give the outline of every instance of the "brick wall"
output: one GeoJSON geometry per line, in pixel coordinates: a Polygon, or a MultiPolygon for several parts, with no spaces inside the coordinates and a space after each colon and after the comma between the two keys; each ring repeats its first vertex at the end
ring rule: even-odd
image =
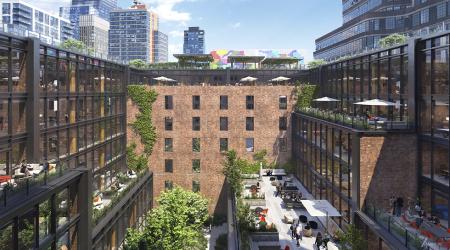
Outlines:
{"type": "Polygon", "coordinates": [[[406,206],[408,197],[415,199],[417,194],[417,136],[414,134],[403,134],[390,135],[369,137],[362,137],[360,141],[360,197],[361,201],[360,205],[363,206],[365,201],[376,205],[381,208],[389,208],[389,197],[393,194],[397,197],[399,196],[403,198],[406,206]]]}
{"type": "MultiPolygon", "coordinates": [[[[219,138],[228,138],[229,148],[236,150],[241,157],[252,159],[254,152],[246,152],[245,138],[254,138],[255,152],[264,149],[268,150],[268,158],[281,164],[289,160],[291,155],[290,115],[294,102],[294,86],[152,86],[159,95],[153,106],[153,122],[157,130],[158,139],[155,145],[150,161],[150,168],[154,174],[154,198],[164,189],[165,180],[173,181],[173,185],[178,185],[191,190],[193,180],[200,181],[200,192],[210,199],[210,212],[226,213],[225,199],[224,178],[221,172],[224,155],[219,152],[219,138]],[[284,131],[279,131],[279,117],[284,115],[288,117],[288,129],[284,131]],[[286,152],[280,152],[277,139],[281,136],[288,138],[286,152]],[[195,115],[201,118],[201,131],[192,131],[192,119],[195,115]],[[192,95],[199,95],[201,99],[201,105],[200,110],[192,110],[192,95]],[[173,95],[173,110],[165,110],[164,103],[165,95],[173,95]],[[228,110],[219,110],[220,95],[228,95],[228,110]],[[173,117],[173,131],[164,131],[164,120],[166,116],[173,117]],[[288,110],[279,110],[279,96],[288,96],[288,110]],[[164,152],[164,138],[173,138],[173,152],[164,152]],[[192,151],[192,138],[201,138],[201,151],[197,153],[192,151]],[[247,117],[254,117],[254,131],[245,131],[245,118],[247,117]],[[254,110],[247,110],[245,104],[246,95],[254,95],[254,110]],[[228,131],[220,131],[219,120],[221,116],[228,117],[228,131]],[[165,173],[164,159],[173,159],[173,173],[165,173]],[[200,159],[201,165],[200,173],[194,173],[192,169],[192,159],[200,159]],[[223,203],[219,202],[219,197],[223,197],[223,203]]],[[[132,122],[136,113],[136,107],[128,100],[128,123],[132,122]]],[[[134,134],[128,127],[128,141],[137,140],[134,134]]],[[[138,151],[142,150],[142,146],[138,144],[138,151]]]]}

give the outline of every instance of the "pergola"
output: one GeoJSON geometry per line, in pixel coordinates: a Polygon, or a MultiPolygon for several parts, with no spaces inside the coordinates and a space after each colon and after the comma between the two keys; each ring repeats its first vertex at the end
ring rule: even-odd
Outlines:
{"type": "Polygon", "coordinates": [[[266,58],[263,60],[262,60],[261,64],[263,68],[274,68],[274,66],[287,66],[290,70],[292,67],[292,65],[295,65],[295,68],[298,68],[299,63],[302,59],[291,57],[287,57],[283,58],[266,58]]]}
{"type": "Polygon", "coordinates": [[[261,61],[263,61],[265,57],[263,56],[229,56],[228,59],[228,63],[231,63],[231,67],[233,70],[235,62],[236,63],[240,63],[243,64],[243,67],[245,70],[247,63],[254,64],[256,69],[261,67],[261,61]]]}
{"type": "Polygon", "coordinates": [[[212,55],[208,54],[174,54],[173,56],[178,59],[178,63],[181,68],[203,68],[201,69],[209,68],[210,64],[213,60],[213,59],[212,55]]]}

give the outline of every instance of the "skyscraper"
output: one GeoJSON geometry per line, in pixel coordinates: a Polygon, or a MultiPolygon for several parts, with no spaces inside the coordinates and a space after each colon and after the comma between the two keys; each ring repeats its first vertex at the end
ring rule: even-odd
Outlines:
{"type": "Polygon", "coordinates": [[[20,0],[4,0],[2,3],[2,7],[1,12],[2,18],[1,22],[3,31],[19,36],[36,37],[48,44],[53,44],[55,45],[73,36],[73,30],[68,20],[52,14],[20,0]]]}
{"type": "Polygon", "coordinates": [[[153,46],[153,62],[156,63],[161,63],[168,62],[168,36],[164,33],[160,31],[154,31],[153,34],[154,43],[153,46]]]}
{"type": "Polygon", "coordinates": [[[109,53],[109,55],[125,62],[136,59],[141,59],[149,63],[153,62],[153,30],[157,25],[157,15],[148,10],[145,4],[136,3],[128,9],[114,10],[110,13],[109,53]]]}
{"type": "Polygon", "coordinates": [[[86,46],[93,49],[95,54],[100,57],[106,56],[108,53],[108,40],[109,22],[95,15],[84,15],[80,16],[79,24],[80,32],[80,40],[84,42],[86,46]]]}
{"type": "Polygon", "coordinates": [[[205,32],[198,27],[189,27],[188,30],[184,30],[184,38],[183,53],[188,54],[204,54],[205,52],[205,32]]]}
{"type": "Polygon", "coordinates": [[[85,15],[89,15],[93,14],[98,15],[98,11],[93,6],[85,5],[78,5],[80,6],[60,7],[60,16],[69,20],[72,25],[73,29],[73,38],[79,40],[80,40],[80,36],[79,21],[81,16],[85,15]]]}
{"type": "Polygon", "coordinates": [[[113,10],[117,8],[117,0],[72,0],[72,6],[79,6],[86,5],[91,6],[97,10],[100,17],[105,18],[103,19],[109,20],[109,13],[113,10]]]}
{"type": "Polygon", "coordinates": [[[402,33],[412,37],[422,36],[431,33],[450,29],[450,6],[448,2],[443,0],[429,1],[410,0],[400,1],[364,0],[342,0],[343,12],[342,11],[343,21],[342,26],[322,36],[315,41],[316,49],[313,56],[317,59],[333,60],[344,56],[362,52],[379,47],[378,41],[384,37],[393,33],[402,33]]]}

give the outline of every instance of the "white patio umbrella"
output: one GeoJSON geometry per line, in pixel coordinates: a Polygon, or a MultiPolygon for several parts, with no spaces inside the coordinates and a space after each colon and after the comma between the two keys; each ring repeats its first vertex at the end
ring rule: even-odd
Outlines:
{"type": "Polygon", "coordinates": [[[258,78],[253,77],[249,76],[245,77],[239,80],[242,82],[252,82],[257,80],[258,78]]]}
{"type": "Polygon", "coordinates": [[[338,210],[331,205],[327,200],[302,200],[301,202],[307,211],[311,216],[320,217],[326,217],[326,230],[328,234],[328,217],[340,217],[341,215],[338,210]]]}
{"type": "Polygon", "coordinates": [[[372,100],[368,100],[360,102],[354,103],[355,105],[372,106],[395,106],[396,104],[396,103],[383,100],[379,99],[370,99],[372,100]]]}
{"type": "Polygon", "coordinates": [[[154,80],[162,82],[176,82],[176,80],[162,76],[154,78],[153,77],[154,80]]]}
{"type": "Polygon", "coordinates": [[[269,81],[272,82],[278,82],[287,81],[291,79],[286,77],[281,76],[276,78],[275,78],[269,81]]]}
{"type": "Polygon", "coordinates": [[[315,99],[312,101],[319,102],[339,102],[340,100],[328,97],[322,97],[320,98],[315,99]]]}

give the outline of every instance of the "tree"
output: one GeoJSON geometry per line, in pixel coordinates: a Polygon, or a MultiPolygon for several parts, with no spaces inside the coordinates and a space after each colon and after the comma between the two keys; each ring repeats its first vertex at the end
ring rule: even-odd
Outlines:
{"type": "Polygon", "coordinates": [[[226,159],[224,163],[224,166],[223,173],[225,176],[227,181],[230,186],[231,190],[239,197],[242,191],[242,183],[240,165],[239,160],[237,156],[236,152],[237,151],[231,150],[227,152],[226,159]]]}
{"type": "Polygon", "coordinates": [[[406,36],[402,34],[394,33],[379,40],[379,46],[382,48],[386,48],[391,47],[395,45],[406,43],[407,39],[407,37],[406,36]]]}
{"type": "Polygon", "coordinates": [[[362,250],[367,249],[367,242],[364,238],[361,231],[353,224],[350,224],[345,233],[342,233],[338,232],[338,237],[341,243],[341,248],[344,250],[362,250]]]}
{"type": "Polygon", "coordinates": [[[142,232],[137,232],[134,230],[129,230],[125,242],[125,248],[130,250],[147,249],[161,250],[184,249],[205,249],[208,244],[202,232],[203,225],[208,218],[208,200],[199,194],[177,187],[169,191],[163,192],[157,201],[159,206],[151,211],[147,217],[147,222],[142,232]]]}
{"type": "Polygon", "coordinates": [[[137,69],[144,69],[148,68],[148,64],[144,60],[140,59],[135,59],[130,61],[129,62],[129,66],[137,69]]]}
{"type": "Polygon", "coordinates": [[[316,59],[318,60],[313,60],[307,63],[307,65],[309,69],[316,68],[324,64],[326,64],[326,61],[322,59],[316,59]]]}
{"type": "Polygon", "coordinates": [[[87,46],[81,41],[75,39],[71,39],[71,38],[67,40],[66,40],[60,44],[60,46],[63,50],[64,49],[75,52],[83,52],[87,51],[87,46]]]}

